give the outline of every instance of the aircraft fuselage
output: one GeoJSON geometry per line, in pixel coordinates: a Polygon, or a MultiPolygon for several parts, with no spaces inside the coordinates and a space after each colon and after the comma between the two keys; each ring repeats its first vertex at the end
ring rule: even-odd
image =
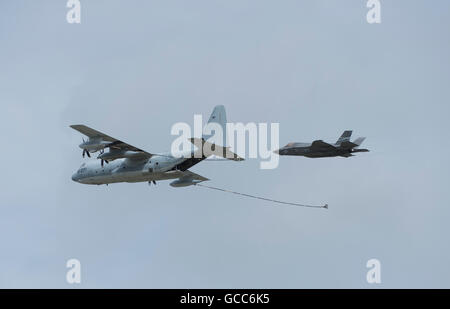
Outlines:
{"type": "Polygon", "coordinates": [[[325,150],[319,151],[311,149],[311,146],[296,146],[290,147],[286,146],[278,150],[279,155],[294,156],[304,156],[310,158],[333,157],[339,156],[344,157],[348,157],[353,156],[352,153],[359,152],[367,152],[368,150],[366,149],[342,148],[338,145],[334,145],[337,149],[329,150],[325,150]]]}
{"type": "Polygon", "coordinates": [[[72,180],[84,184],[105,184],[123,182],[144,182],[180,178],[180,173],[174,168],[179,164],[186,160],[186,158],[178,158],[167,156],[155,156],[149,159],[138,161],[127,159],[118,159],[102,166],[98,161],[85,163],[72,176],[72,180]]]}

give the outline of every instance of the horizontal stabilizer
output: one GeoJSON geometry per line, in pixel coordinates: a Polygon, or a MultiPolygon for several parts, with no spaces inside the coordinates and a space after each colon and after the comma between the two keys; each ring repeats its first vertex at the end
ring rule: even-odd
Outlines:
{"type": "Polygon", "coordinates": [[[212,144],[206,141],[202,138],[203,139],[197,138],[192,138],[191,137],[190,142],[194,144],[198,149],[197,151],[202,151],[203,156],[205,157],[209,157],[214,155],[235,161],[243,161],[244,159],[240,157],[236,154],[230,151],[228,147],[224,147],[214,144],[212,144]]]}
{"type": "Polygon", "coordinates": [[[358,146],[360,146],[363,142],[365,139],[365,137],[358,137],[353,143],[357,145],[358,146]]]}

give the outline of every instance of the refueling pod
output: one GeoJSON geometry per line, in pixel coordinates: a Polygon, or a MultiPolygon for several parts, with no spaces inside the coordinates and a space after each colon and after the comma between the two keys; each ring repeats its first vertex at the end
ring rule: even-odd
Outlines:
{"type": "Polygon", "coordinates": [[[184,187],[188,186],[195,185],[198,183],[202,182],[203,180],[185,179],[179,179],[170,183],[170,186],[175,187],[184,187]]]}
{"type": "Polygon", "coordinates": [[[185,171],[183,176],[182,176],[176,180],[170,183],[170,186],[175,187],[184,187],[198,184],[199,183],[204,181],[208,181],[209,179],[200,175],[194,173],[190,171],[185,171]]]}

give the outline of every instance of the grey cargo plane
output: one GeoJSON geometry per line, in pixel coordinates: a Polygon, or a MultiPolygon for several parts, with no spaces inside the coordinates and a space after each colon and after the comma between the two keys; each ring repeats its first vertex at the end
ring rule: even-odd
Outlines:
{"type": "Polygon", "coordinates": [[[360,152],[368,152],[368,149],[360,149],[358,148],[362,143],[366,137],[360,137],[352,142],[350,142],[352,131],[348,130],[343,133],[336,143],[332,144],[327,143],[322,140],[316,140],[311,143],[290,143],[274,152],[280,155],[303,156],[311,158],[330,157],[337,157],[335,156],[348,157],[353,156],[353,153],[360,152]]]}
{"type": "MultiPolygon", "coordinates": [[[[238,161],[244,160],[223,146],[209,143],[205,134],[200,138],[191,138],[190,142],[196,146],[197,150],[193,149],[179,157],[174,156],[170,153],[160,154],[150,153],[109,136],[84,125],[71,125],[72,128],[87,136],[89,140],[84,140],[79,146],[82,150],[83,158],[86,154],[89,158],[91,152],[99,152],[98,158],[101,162],[92,162],[84,163],[72,176],[73,181],[84,184],[105,184],[123,182],[146,182],[150,184],[160,180],[176,179],[169,184],[174,187],[183,187],[193,185],[209,179],[187,170],[209,156],[205,152],[195,153],[202,150],[201,147],[207,146],[211,149],[215,149],[214,155],[219,155],[231,160],[238,161]]],[[[226,115],[224,105],[215,107],[207,123],[216,123],[224,128],[226,124],[226,115]]]]}

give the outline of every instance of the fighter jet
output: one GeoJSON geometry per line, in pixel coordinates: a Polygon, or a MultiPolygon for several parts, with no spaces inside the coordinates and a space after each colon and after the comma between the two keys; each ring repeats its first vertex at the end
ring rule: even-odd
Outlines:
{"type": "Polygon", "coordinates": [[[362,143],[366,137],[359,137],[351,143],[350,139],[352,132],[351,130],[346,130],[334,144],[327,143],[322,140],[316,140],[311,143],[290,143],[274,152],[280,155],[299,156],[303,156],[311,158],[332,157],[340,156],[341,157],[348,157],[353,156],[353,153],[360,152],[368,152],[368,149],[360,149],[358,148],[362,143]]]}
{"type": "MultiPolygon", "coordinates": [[[[146,182],[155,184],[158,180],[176,179],[169,184],[174,187],[183,187],[197,184],[209,179],[187,170],[212,155],[218,155],[230,160],[239,161],[244,159],[231,152],[229,148],[215,143],[211,144],[208,135],[204,134],[201,138],[192,138],[188,140],[198,149],[192,149],[186,154],[178,157],[168,153],[161,154],[151,153],[114,138],[84,125],[70,125],[73,129],[87,136],[89,140],[84,140],[79,146],[82,150],[83,158],[86,153],[90,157],[90,153],[99,152],[97,158],[101,163],[92,161],[84,164],[71,176],[73,181],[84,184],[94,184],[98,185],[122,182],[146,182]],[[211,154],[203,152],[203,148],[214,150],[211,154]]],[[[216,123],[225,129],[226,121],[225,107],[220,105],[215,107],[207,123],[216,123]]]]}

